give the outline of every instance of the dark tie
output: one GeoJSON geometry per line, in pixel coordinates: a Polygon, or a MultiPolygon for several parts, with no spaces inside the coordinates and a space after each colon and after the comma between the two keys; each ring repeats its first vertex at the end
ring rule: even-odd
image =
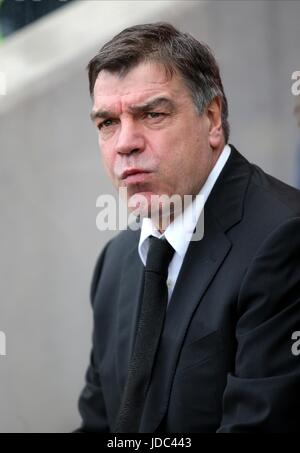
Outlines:
{"type": "Polygon", "coordinates": [[[168,291],[166,282],[168,274],[168,267],[174,253],[172,246],[164,239],[160,239],[150,236],[150,243],[145,270],[144,290],[133,353],[132,353],[127,380],[116,425],[114,432],[125,433],[130,433],[138,432],[147,391],[150,383],[152,371],[157,350],[163,327],[168,300],[168,291]]]}

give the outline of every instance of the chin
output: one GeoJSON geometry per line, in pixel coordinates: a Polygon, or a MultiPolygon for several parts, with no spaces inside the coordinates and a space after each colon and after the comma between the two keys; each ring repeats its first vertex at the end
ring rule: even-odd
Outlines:
{"type": "Polygon", "coordinates": [[[153,196],[155,196],[156,195],[152,192],[148,191],[141,191],[130,193],[130,191],[128,191],[128,209],[131,211],[135,211],[135,213],[139,213],[142,217],[149,217],[151,213],[151,201],[153,196]]]}

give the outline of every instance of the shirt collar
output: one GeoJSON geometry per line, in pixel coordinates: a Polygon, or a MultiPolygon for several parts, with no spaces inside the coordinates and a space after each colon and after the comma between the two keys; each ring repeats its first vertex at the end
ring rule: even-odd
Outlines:
{"type": "Polygon", "coordinates": [[[152,235],[158,238],[162,238],[165,237],[178,255],[183,259],[198,221],[200,215],[203,209],[207,199],[215,183],[230,155],[231,151],[229,145],[226,145],[223,150],[207,179],[205,183],[194,200],[187,207],[167,228],[163,234],[160,233],[153,224],[150,218],[143,218],[139,243],[138,250],[140,257],[145,266],[149,245],[148,237],[152,235]]]}

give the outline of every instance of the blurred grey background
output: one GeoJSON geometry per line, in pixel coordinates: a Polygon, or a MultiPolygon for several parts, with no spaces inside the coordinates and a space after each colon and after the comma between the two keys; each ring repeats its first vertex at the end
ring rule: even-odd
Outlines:
{"type": "Polygon", "coordinates": [[[231,131],[230,141],[250,160],[275,176],[292,185],[297,184],[296,149],[300,134],[293,113],[295,98],[291,93],[292,73],[300,69],[299,49],[300,37],[300,3],[296,1],[137,1],[105,1],[86,0],[72,2],[5,38],[0,45],[0,70],[6,81],[6,94],[0,95],[0,202],[1,218],[0,251],[0,282],[1,286],[0,329],[7,337],[7,356],[0,356],[0,432],[68,432],[78,427],[77,399],[83,384],[90,349],[92,318],[89,302],[89,287],[95,261],[104,244],[113,233],[96,230],[96,199],[102,193],[114,193],[102,169],[96,134],[89,119],[90,103],[85,67],[100,46],[117,32],[129,25],[162,20],[170,22],[210,45],[219,61],[229,103],[231,131]]]}

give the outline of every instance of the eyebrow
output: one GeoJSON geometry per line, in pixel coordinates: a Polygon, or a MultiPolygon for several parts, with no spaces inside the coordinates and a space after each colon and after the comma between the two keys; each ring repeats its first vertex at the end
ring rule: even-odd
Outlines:
{"type": "MultiPolygon", "coordinates": [[[[148,101],[142,104],[135,105],[129,106],[129,111],[134,114],[141,113],[147,111],[152,110],[158,107],[164,107],[170,110],[175,110],[175,106],[174,102],[170,99],[165,97],[159,97],[148,101]]],[[[115,116],[115,113],[111,111],[99,109],[99,110],[91,112],[90,116],[92,121],[94,121],[97,119],[103,119],[115,116]]]]}

